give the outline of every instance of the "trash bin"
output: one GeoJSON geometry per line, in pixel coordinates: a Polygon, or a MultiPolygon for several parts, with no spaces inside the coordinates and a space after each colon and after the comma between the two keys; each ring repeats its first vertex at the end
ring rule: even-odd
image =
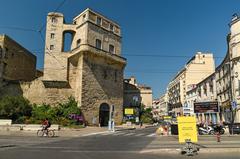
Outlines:
{"type": "Polygon", "coordinates": [[[228,125],[230,135],[231,134],[240,134],[240,123],[234,123],[233,125],[231,124],[228,125]]]}
{"type": "Polygon", "coordinates": [[[171,134],[174,135],[178,135],[178,125],[176,124],[171,124],[171,134]]]}

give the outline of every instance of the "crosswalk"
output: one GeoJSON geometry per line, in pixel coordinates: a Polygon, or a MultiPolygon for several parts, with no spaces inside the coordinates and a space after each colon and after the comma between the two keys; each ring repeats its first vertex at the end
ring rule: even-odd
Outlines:
{"type": "Polygon", "coordinates": [[[113,136],[118,137],[116,136],[132,137],[155,137],[157,136],[156,133],[142,132],[134,132],[122,131],[110,132],[106,131],[104,132],[92,133],[81,135],[82,136],[94,136],[98,137],[105,136],[113,136]]]}

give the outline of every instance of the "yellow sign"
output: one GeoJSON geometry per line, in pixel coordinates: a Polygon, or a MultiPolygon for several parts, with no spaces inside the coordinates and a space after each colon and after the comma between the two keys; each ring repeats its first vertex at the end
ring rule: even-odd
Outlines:
{"type": "Polygon", "coordinates": [[[125,108],[125,112],[124,110],[125,115],[130,115],[134,114],[134,112],[133,108],[125,108]]]}
{"type": "Polygon", "coordinates": [[[178,125],[179,143],[185,143],[187,139],[188,140],[191,142],[195,142],[195,144],[198,140],[197,135],[196,118],[194,117],[188,116],[186,117],[177,117],[178,125]]]}
{"type": "Polygon", "coordinates": [[[165,121],[167,119],[172,119],[172,117],[170,116],[164,116],[165,121]]]}

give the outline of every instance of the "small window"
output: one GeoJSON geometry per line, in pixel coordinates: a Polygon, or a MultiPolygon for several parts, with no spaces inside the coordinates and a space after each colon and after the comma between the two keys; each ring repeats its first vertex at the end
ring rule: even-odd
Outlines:
{"type": "Polygon", "coordinates": [[[97,39],[96,40],[96,47],[97,49],[101,49],[102,47],[101,40],[97,39]]]}
{"type": "Polygon", "coordinates": [[[109,51],[110,53],[114,53],[115,49],[114,51],[114,46],[113,45],[109,45],[109,51]]]}
{"type": "Polygon", "coordinates": [[[54,39],[55,38],[55,34],[53,33],[52,32],[50,37],[52,38],[50,39],[54,39]]]}
{"type": "Polygon", "coordinates": [[[111,23],[110,25],[110,31],[113,31],[114,29],[114,27],[111,23]]]}
{"type": "Polygon", "coordinates": [[[84,14],[83,17],[84,20],[86,18],[86,14],[84,14]]]}
{"type": "Polygon", "coordinates": [[[99,17],[97,17],[97,25],[101,25],[102,19],[99,17]]]}
{"type": "Polygon", "coordinates": [[[80,46],[81,43],[81,39],[78,39],[77,42],[77,47],[80,46]]]}
{"type": "Polygon", "coordinates": [[[50,50],[53,50],[54,49],[54,45],[50,45],[50,50]]]}
{"type": "Polygon", "coordinates": [[[77,24],[76,20],[75,22],[74,20],[73,24],[77,24]]]}
{"type": "Polygon", "coordinates": [[[52,23],[57,23],[57,18],[56,17],[52,17],[51,19],[52,23]]]}
{"type": "Polygon", "coordinates": [[[103,73],[103,78],[106,79],[107,79],[107,71],[105,69],[103,73]]]}
{"type": "Polygon", "coordinates": [[[117,82],[117,70],[115,70],[114,74],[115,78],[115,82],[117,82]]]}
{"type": "Polygon", "coordinates": [[[8,48],[5,47],[5,54],[4,58],[7,59],[8,59],[8,48]]]}

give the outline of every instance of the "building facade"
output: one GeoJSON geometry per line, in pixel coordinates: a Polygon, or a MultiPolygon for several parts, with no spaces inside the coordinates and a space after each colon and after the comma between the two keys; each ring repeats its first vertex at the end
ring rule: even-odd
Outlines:
{"type": "Polygon", "coordinates": [[[215,66],[214,62],[213,55],[208,53],[203,53],[199,52],[188,61],[183,69],[173,78],[168,85],[167,89],[169,100],[170,113],[174,116],[183,115],[183,106],[186,102],[186,98],[187,92],[188,87],[199,82],[214,72],[215,66]]]}
{"type": "Polygon", "coordinates": [[[22,91],[23,95],[33,103],[39,104],[44,103],[52,105],[67,101],[70,96],[74,97],[77,101],[85,118],[89,125],[96,124],[100,124],[102,127],[108,125],[109,115],[112,114],[116,124],[120,124],[122,122],[123,112],[123,74],[126,63],[126,59],[121,56],[121,35],[120,26],[116,23],[102,15],[90,9],[87,9],[74,18],[72,23],[66,23],[63,14],[59,13],[51,13],[47,14],[45,53],[44,64],[44,75],[41,77],[31,82],[20,83],[19,86],[14,85],[4,88],[12,93],[14,89],[20,89],[14,92],[22,91]],[[69,49],[70,50],[66,50],[65,43],[66,38],[65,34],[69,34],[72,38],[69,49]],[[93,119],[97,119],[97,121],[92,123],[93,119]],[[113,109],[115,111],[111,113],[113,109]]]}
{"type": "Polygon", "coordinates": [[[168,116],[168,94],[166,93],[164,94],[157,99],[158,100],[153,101],[153,118],[154,116],[157,120],[162,119],[165,117],[163,116],[168,116]]]}
{"type": "Polygon", "coordinates": [[[195,87],[187,92],[187,106],[190,108],[191,112],[190,114],[193,115],[195,114],[197,118],[199,123],[201,122],[202,123],[207,122],[216,123],[220,122],[220,115],[219,117],[220,109],[218,104],[217,97],[216,86],[215,73],[213,73],[197,84],[196,83],[195,87]],[[194,108],[195,105],[195,110],[194,108]]]}
{"type": "Polygon", "coordinates": [[[230,27],[230,33],[227,37],[228,48],[227,53],[224,59],[220,65],[216,68],[216,73],[217,93],[218,99],[221,110],[222,120],[226,122],[231,123],[234,118],[234,122],[240,122],[240,76],[239,78],[240,70],[240,18],[238,15],[234,15],[229,25],[230,27]]]}
{"type": "Polygon", "coordinates": [[[136,80],[136,78],[132,76],[133,77],[127,78],[129,79],[124,79],[124,99],[123,97],[124,105],[124,119],[127,120],[131,119],[135,119],[135,122],[139,122],[140,118],[139,119],[140,115],[142,109],[151,108],[152,108],[152,92],[151,87],[150,87],[143,85],[139,85],[136,80]],[[125,109],[133,109],[134,114],[127,114],[125,113],[125,109]]]}
{"type": "Polygon", "coordinates": [[[0,35],[0,87],[4,85],[7,81],[15,81],[19,80],[24,81],[30,81],[34,79],[35,79],[36,71],[36,56],[26,49],[19,44],[8,36],[6,35],[0,35]]]}
{"type": "Polygon", "coordinates": [[[136,78],[134,77],[132,77],[128,79],[124,79],[124,106],[138,105],[142,105],[146,108],[151,108],[152,106],[152,100],[153,102],[152,95],[152,91],[151,87],[145,85],[137,84],[136,78]]]}

